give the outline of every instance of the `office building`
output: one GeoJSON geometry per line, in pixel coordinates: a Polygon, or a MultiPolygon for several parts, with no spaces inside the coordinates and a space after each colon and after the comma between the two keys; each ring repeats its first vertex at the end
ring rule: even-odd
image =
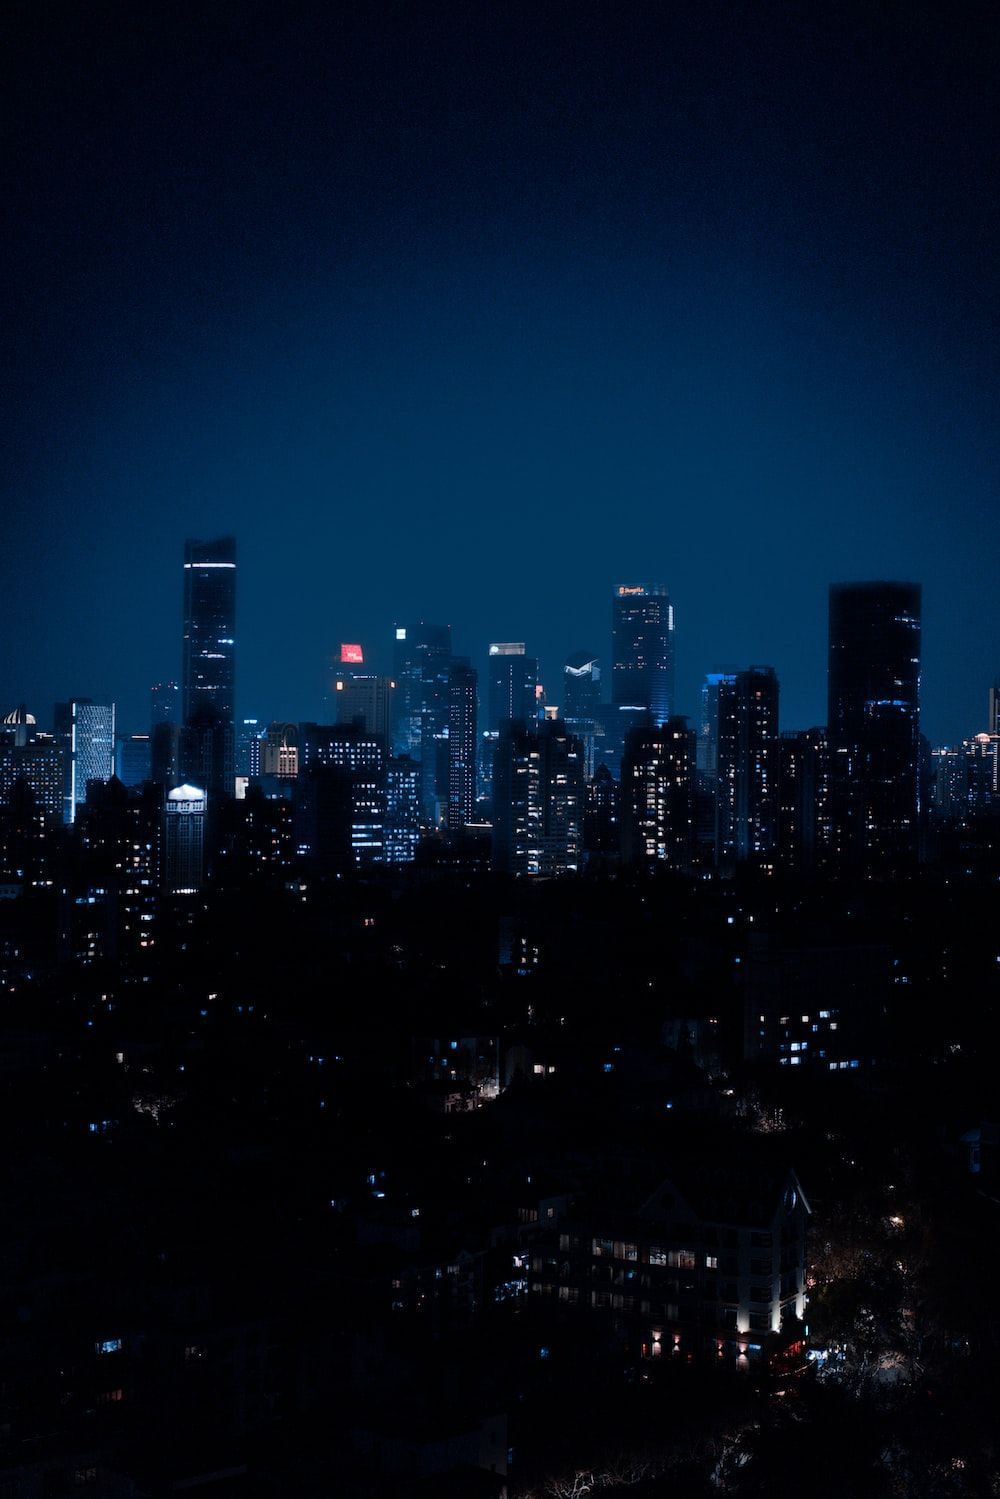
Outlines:
{"type": "Polygon", "coordinates": [[[233,536],[206,542],[188,540],[185,544],[183,569],[184,582],[182,688],[182,721],[188,725],[205,707],[212,709],[228,732],[225,765],[219,781],[226,784],[225,795],[232,795],[235,772],[235,641],[236,619],[236,545],[233,536]]]}
{"type": "Polygon", "coordinates": [[[164,833],[163,856],[165,890],[171,894],[193,894],[202,887],[205,871],[207,796],[204,790],[189,784],[184,784],[167,793],[164,810],[164,833]]]}
{"type": "Polygon", "coordinates": [[[147,734],[136,734],[123,738],[119,738],[116,745],[115,766],[115,773],[119,781],[128,788],[137,788],[150,781],[152,772],[151,749],[151,736],[147,734]]]}
{"type": "Polygon", "coordinates": [[[315,858],[323,869],[339,869],[343,851],[342,831],[338,831],[337,819],[347,817],[347,846],[351,852],[351,863],[358,868],[384,862],[384,832],[386,813],[386,758],[384,742],[378,736],[365,733],[358,725],[330,725],[305,724],[299,725],[299,770],[296,783],[296,842],[303,856],[315,858]],[[337,776],[316,776],[316,770],[337,771],[337,776]],[[311,853],[304,851],[311,838],[311,853]],[[317,855],[321,844],[325,852],[317,855]]]}
{"type": "Polygon", "coordinates": [[[337,724],[357,724],[367,733],[381,737],[388,745],[392,716],[392,705],[395,682],[393,678],[365,671],[360,645],[341,645],[339,659],[335,664],[331,684],[331,697],[333,713],[337,724]]]}
{"type": "Polygon", "coordinates": [[[390,758],[386,765],[386,778],[385,862],[391,864],[405,864],[413,861],[421,835],[420,786],[420,765],[408,756],[390,758]]]}
{"type": "Polygon", "coordinates": [[[515,719],[528,721],[536,715],[536,689],[538,685],[537,658],[526,656],[524,642],[490,643],[488,654],[488,718],[486,726],[488,730],[498,731],[503,723],[515,719]]]}
{"type": "Polygon", "coordinates": [[[260,741],[260,775],[285,780],[292,780],[297,776],[299,766],[298,727],[295,723],[271,722],[260,741]]]}
{"type": "Polygon", "coordinates": [[[0,805],[13,806],[19,783],[27,789],[34,808],[48,827],[57,826],[63,819],[64,773],[64,750],[55,737],[38,731],[34,717],[22,705],[5,717],[0,727],[0,805]]]}
{"type": "Polygon", "coordinates": [[[240,719],[237,729],[236,738],[236,775],[256,780],[261,774],[261,744],[265,729],[258,717],[240,719]]]}
{"type": "Polygon", "coordinates": [[[777,844],[778,787],[779,685],[774,669],[768,666],[752,666],[718,682],[716,806],[716,858],[721,865],[772,857],[777,844]]]}
{"type": "Polygon", "coordinates": [[[659,728],[635,729],[630,732],[623,757],[620,787],[623,862],[632,865],[662,864],[682,871],[691,867],[694,842],[694,818],[695,736],[684,717],[675,717],[659,728]]]}
{"type": "Polygon", "coordinates": [[[395,756],[408,755],[421,764],[421,800],[423,820],[436,827],[443,821],[449,794],[448,746],[449,676],[452,653],[451,626],[428,624],[422,621],[412,626],[395,626],[392,720],[392,751],[395,756]]]}
{"type": "Polygon", "coordinates": [[[448,805],[447,822],[450,829],[460,828],[475,821],[477,736],[476,732],[478,674],[467,660],[453,660],[449,674],[448,727],[448,805]]]}
{"type": "Polygon", "coordinates": [[[601,671],[599,659],[593,652],[579,651],[570,655],[565,662],[563,672],[561,716],[570,732],[580,739],[584,747],[585,773],[589,781],[600,762],[598,751],[603,732],[600,721],[601,711],[601,671]]]}
{"type": "Polygon", "coordinates": [[[583,747],[560,721],[543,720],[529,726],[522,722],[507,723],[500,731],[494,771],[494,866],[499,870],[517,875],[552,876],[575,871],[581,866],[584,802],[583,747]]]}
{"type": "Polygon", "coordinates": [[[75,819],[76,809],[86,800],[88,780],[108,781],[114,773],[115,739],[115,704],[96,702],[88,698],[78,698],[56,705],[54,717],[56,739],[63,749],[64,781],[64,821],[71,824],[75,819]]]}
{"type": "Polygon", "coordinates": [[[920,802],[920,754],[919,709],[921,621],[921,588],[912,583],[882,581],[831,585],[829,600],[828,728],[831,776],[831,820],[834,857],[841,863],[888,868],[911,863],[917,855],[920,802]]]}
{"type": "Polygon", "coordinates": [[[651,714],[655,726],[663,725],[673,713],[674,693],[674,614],[666,589],[658,585],[619,585],[615,590],[612,602],[612,703],[618,706],[644,709],[651,714]]]}

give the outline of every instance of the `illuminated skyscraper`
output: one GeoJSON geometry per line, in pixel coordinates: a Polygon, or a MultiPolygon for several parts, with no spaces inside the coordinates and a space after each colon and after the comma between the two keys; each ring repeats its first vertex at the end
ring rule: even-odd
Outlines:
{"type": "Polygon", "coordinates": [[[48,826],[57,826],[63,819],[64,773],[64,749],[54,736],[38,732],[35,719],[22,705],[6,716],[0,724],[0,805],[11,805],[15,799],[18,783],[23,782],[30,792],[34,807],[48,826]]]}
{"type": "Polygon", "coordinates": [[[833,855],[842,862],[891,867],[911,862],[917,855],[920,789],[919,685],[920,681],[921,591],[919,584],[880,582],[831,585],[829,604],[828,732],[830,756],[833,855]]]}
{"type": "Polygon", "coordinates": [[[474,821],[476,796],[477,710],[477,673],[467,660],[454,660],[449,673],[448,728],[448,826],[453,829],[460,828],[474,821]]]}
{"type": "Polygon", "coordinates": [[[684,717],[676,717],[660,728],[634,729],[628,735],[622,763],[620,793],[623,861],[635,865],[661,863],[680,870],[690,867],[694,844],[694,817],[695,735],[684,717]]]}
{"type": "Polygon", "coordinates": [[[164,810],[164,882],[167,893],[190,894],[200,889],[204,878],[205,844],[205,828],[207,808],[207,798],[204,790],[185,783],[168,793],[164,810]]]}
{"type": "Polygon", "coordinates": [[[186,723],[200,706],[209,703],[231,727],[234,723],[235,697],[236,543],[232,536],[208,542],[186,540],[184,551],[184,623],[182,689],[182,718],[186,723]]]}
{"type": "Polygon", "coordinates": [[[64,820],[68,823],[75,821],[76,809],[86,800],[88,780],[108,781],[114,773],[115,739],[115,705],[111,703],[98,703],[86,697],[55,705],[55,737],[62,746],[64,759],[64,820]]]}
{"type": "Polygon", "coordinates": [[[554,876],[577,870],[581,866],[584,804],[583,752],[580,740],[568,733],[562,721],[544,720],[529,726],[519,720],[505,725],[500,732],[494,771],[494,867],[518,875],[554,876]]]}
{"type": "Polygon", "coordinates": [[[718,685],[717,769],[716,786],[716,855],[720,863],[741,862],[772,854],[777,841],[779,756],[778,751],[779,683],[772,667],[753,666],[730,677],[725,675],[718,685]]]}
{"type": "MultiPolygon", "coordinates": [[[[340,849],[343,830],[330,832],[339,817],[346,817],[346,845],[357,868],[383,862],[386,806],[385,743],[380,737],[366,733],[359,725],[300,724],[299,729],[299,773],[296,780],[295,813],[300,850],[311,838],[340,849]],[[324,770],[338,774],[323,775],[324,770]],[[301,834],[303,827],[311,830],[301,834]]],[[[327,853],[319,861],[332,869],[337,858],[327,853]]]]}
{"type": "Polygon", "coordinates": [[[644,709],[651,712],[655,726],[663,725],[673,712],[674,686],[674,615],[666,589],[658,585],[619,585],[614,592],[612,606],[612,702],[619,706],[644,709]]]}

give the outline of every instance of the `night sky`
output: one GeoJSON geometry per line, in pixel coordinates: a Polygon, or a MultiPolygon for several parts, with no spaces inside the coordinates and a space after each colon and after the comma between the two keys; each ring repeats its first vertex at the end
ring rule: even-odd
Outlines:
{"type": "Polygon", "coordinates": [[[773,663],[781,678],[784,727],[825,721],[826,584],[843,578],[910,577],[924,582],[924,729],[936,743],[983,728],[987,685],[1000,673],[997,614],[998,350],[998,39],[995,7],[887,5],[533,4],[18,6],[4,41],[3,508],[2,582],[7,645],[0,666],[0,711],[22,700],[45,722],[57,697],[113,694],[127,730],[147,727],[149,683],[179,674],[182,539],[234,530],[239,544],[239,711],[294,720],[320,712],[325,658],[339,640],[362,641],[388,666],[393,620],[419,616],[453,622],[456,646],[481,665],[489,639],[526,639],[557,702],[561,661],[574,648],[607,652],[612,584],[663,580],[676,603],[679,710],[696,713],[699,678],[717,663],[773,663]]]}

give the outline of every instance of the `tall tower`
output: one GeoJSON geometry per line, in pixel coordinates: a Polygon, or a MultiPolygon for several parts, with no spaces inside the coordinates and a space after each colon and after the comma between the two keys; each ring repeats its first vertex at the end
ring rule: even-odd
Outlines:
{"type": "Polygon", "coordinates": [[[773,667],[752,666],[733,675],[722,675],[718,687],[716,803],[716,854],[719,862],[744,861],[772,853],[777,844],[779,752],[779,683],[773,667]]]}
{"type": "Polygon", "coordinates": [[[662,726],[673,713],[674,685],[674,616],[667,590],[660,585],[619,585],[615,590],[612,603],[612,701],[615,705],[644,709],[652,714],[655,727],[662,726]]]}
{"type": "Polygon", "coordinates": [[[236,542],[232,536],[211,541],[186,540],[184,551],[184,623],[182,677],[182,719],[186,724],[200,707],[209,704],[231,728],[234,724],[235,698],[236,542]]]}
{"type": "Polygon", "coordinates": [[[449,702],[449,675],[452,651],[450,626],[429,624],[421,621],[412,626],[396,625],[395,630],[394,671],[395,687],[392,704],[392,750],[395,755],[408,755],[419,761],[421,768],[421,802],[423,816],[428,823],[437,824],[448,799],[448,766],[447,745],[449,702]]]}
{"type": "Polygon", "coordinates": [[[99,703],[87,698],[76,698],[67,703],[57,704],[55,710],[55,738],[62,745],[64,760],[64,819],[67,824],[75,821],[77,807],[86,801],[88,780],[109,781],[114,773],[116,711],[114,703],[99,703]]]}
{"type": "Polygon", "coordinates": [[[502,723],[514,720],[529,720],[535,716],[535,694],[538,677],[537,659],[526,655],[524,642],[502,642],[489,644],[488,730],[498,732],[502,723]]]}
{"type": "Polygon", "coordinates": [[[476,787],[476,757],[477,673],[468,661],[459,659],[452,662],[449,674],[448,725],[448,826],[455,830],[474,821],[476,787]]]}
{"type": "Polygon", "coordinates": [[[921,588],[912,582],[876,582],[831,585],[829,603],[828,735],[830,756],[832,845],[834,858],[867,865],[898,866],[916,859],[919,815],[919,705],[921,617],[921,588]]]}

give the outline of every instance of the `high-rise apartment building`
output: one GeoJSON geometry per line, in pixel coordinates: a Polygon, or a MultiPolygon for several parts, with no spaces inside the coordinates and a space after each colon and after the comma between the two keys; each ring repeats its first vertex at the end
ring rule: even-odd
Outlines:
{"type": "Polygon", "coordinates": [[[55,737],[38,731],[35,719],[22,705],[4,718],[0,725],[0,805],[13,805],[19,783],[26,787],[35,810],[49,828],[63,821],[64,772],[64,754],[62,746],[55,737]]]}
{"type": "Polygon", "coordinates": [[[666,588],[658,585],[619,585],[615,590],[612,603],[612,702],[618,706],[644,709],[651,713],[655,726],[662,725],[673,714],[674,692],[674,614],[666,588]]]}
{"type": "Polygon", "coordinates": [[[620,796],[623,862],[634,865],[661,863],[683,871],[690,867],[694,848],[695,735],[684,717],[673,717],[661,728],[633,729],[628,737],[622,762],[620,796]]]}
{"type": "Polygon", "coordinates": [[[829,856],[829,759],[825,728],[813,728],[808,730],[781,732],[778,743],[778,767],[779,771],[777,841],[780,863],[783,870],[807,870],[824,864],[829,856]]]}
{"type": "Polygon", "coordinates": [[[829,603],[828,731],[830,753],[832,842],[834,857],[840,861],[873,867],[893,867],[911,862],[917,854],[920,802],[919,688],[920,684],[921,587],[913,583],[882,581],[831,585],[829,603]]]}
{"type": "Polygon", "coordinates": [[[518,875],[552,876],[574,871],[581,867],[584,800],[583,751],[581,742],[558,720],[544,720],[530,725],[516,721],[501,728],[494,771],[494,867],[518,875]]]}
{"type": "Polygon", "coordinates": [[[773,667],[752,666],[718,682],[718,699],[716,801],[716,858],[722,864],[758,859],[774,853],[777,838],[779,764],[778,745],[779,683],[773,667]]]}

